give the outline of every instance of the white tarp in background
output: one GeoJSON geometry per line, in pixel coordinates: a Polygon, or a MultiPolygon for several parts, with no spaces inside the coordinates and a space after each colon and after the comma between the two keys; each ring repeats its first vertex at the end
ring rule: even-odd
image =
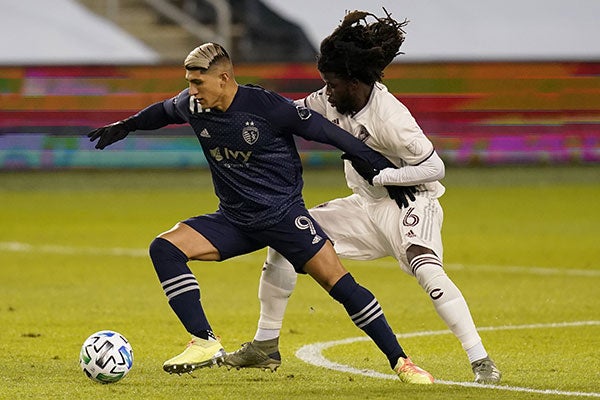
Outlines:
{"type": "MultiPolygon", "coordinates": [[[[266,4],[303,28],[317,49],[321,40],[337,26],[347,10],[362,9],[381,15],[383,6],[397,19],[407,18],[411,21],[406,29],[407,37],[402,49],[406,54],[397,59],[405,61],[483,60],[600,60],[600,0],[324,0],[263,0],[266,4]]],[[[73,0],[0,0],[0,65],[61,64],[149,64],[158,62],[158,55],[138,40],[104,19],[93,14],[73,0]]]]}
{"type": "Polygon", "coordinates": [[[46,65],[83,64],[150,64],[158,62],[159,56],[141,42],[110,22],[92,13],[75,1],[69,0],[0,0],[0,65],[29,65],[42,64],[46,65]]]}
{"type": "Polygon", "coordinates": [[[407,36],[401,50],[407,53],[397,59],[406,61],[455,60],[600,60],[600,0],[378,0],[262,0],[283,16],[302,27],[317,49],[322,39],[333,31],[348,10],[364,10],[382,16],[384,7],[398,20],[407,19],[411,21],[406,28],[407,36]]]}

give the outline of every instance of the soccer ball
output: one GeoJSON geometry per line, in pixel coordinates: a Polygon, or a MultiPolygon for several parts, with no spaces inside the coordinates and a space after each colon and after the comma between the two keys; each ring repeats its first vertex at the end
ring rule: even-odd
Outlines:
{"type": "Polygon", "coordinates": [[[124,336],[116,332],[108,330],[104,330],[95,333],[88,337],[83,344],[80,354],[80,365],[84,373],[92,380],[102,383],[113,383],[119,381],[129,372],[132,367],[133,361],[133,351],[131,346],[124,336]]]}

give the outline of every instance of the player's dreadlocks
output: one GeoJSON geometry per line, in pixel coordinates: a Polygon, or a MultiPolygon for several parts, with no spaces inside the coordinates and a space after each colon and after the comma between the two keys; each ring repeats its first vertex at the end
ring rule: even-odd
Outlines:
{"type": "Polygon", "coordinates": [[[354,11],[347,14],[341,23],[330,36],[326,37],[321,43],[317,66],[320,72],[332,72],[338,75],[349,79],[354,78],[368,84],[372,84],[382,79],[384,68],[391,63],[395,56],[403,53],[398,50],[403,42],[405,33],[402,28],[407,25],[408,21],[399,22],[391,18],[391,14],[384,7],[385,17],[380,18],[371,13],[362,11],[354,11]],[[376,19],[369,24],[366,19],[370,16],[376,19]]]}

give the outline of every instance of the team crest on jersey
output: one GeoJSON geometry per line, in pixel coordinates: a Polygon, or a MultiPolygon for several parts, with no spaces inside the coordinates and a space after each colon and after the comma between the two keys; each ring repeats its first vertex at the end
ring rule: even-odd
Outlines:
{"type": "Polygon", "coordinates": [[[242,136],[245,141],[246,142],[251,145],[252,145],[257,142],[257,141],[259,137],[259,132],[255,125],[253,121],[246,121],[245,126],[242,131],[242,136]]]}
{"type": "Polygon", "coordinates": [[[360,127],[360,130],[357,136],[357,138],[363,142],[364,142],[371,136],[367,129],[362,124],[360,127]]]}
{"type": "Polygon", "coordinates": [[[300,119],[305,120],[309,119],[311,116],[311,112],[307,107],[299,105],[297,105],[296,108],[298,114],[300,118],[300,119]]]}

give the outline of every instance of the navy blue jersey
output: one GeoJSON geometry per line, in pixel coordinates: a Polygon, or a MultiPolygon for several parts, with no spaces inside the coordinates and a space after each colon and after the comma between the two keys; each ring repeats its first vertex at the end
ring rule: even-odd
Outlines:
{"type": "Polygon", "coordinates": [[[302,203],[302,164],[293,138],[295,134],[307,139],[330,144],[348,153],[359,156],[378,168],[390,166],[389,161],[343,130],[325,119],[321,115],[299,106],[279,95],[259,87],[240,85],[229,109],[223,112],[211,109],[202,110],[185,89],[178,95],[162,103],[162,111],[156,104],[135,115],[136,129],[152,129],[172,123],[189,123],[197,136],[211,171],[215,192],[220,201],[219,208],[233,224],[243,229],[261,229],[274,225],[282,219],[292,205],[302,203]]]}

